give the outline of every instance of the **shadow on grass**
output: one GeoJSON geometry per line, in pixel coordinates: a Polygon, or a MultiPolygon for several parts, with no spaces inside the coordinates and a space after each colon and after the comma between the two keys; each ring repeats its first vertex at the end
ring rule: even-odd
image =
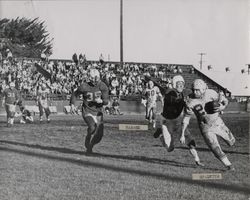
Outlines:
{"type": "MultiPolygon", "coordinates": [[[[63,147],[41,146],[43,145],[35,144],[28,144],[14,141],[0,140],[0,143],[9,144],[18,146],[22,146],[30,148],[43,150],[59,152],[60,153],[71,154],[75,154],[87,156],[105,158],[109,158],[125,160],[135,161],[151,163],[179,167],[184,168],[182,167],[189,168],[195,168],[199,167],[194,164],[189,164],[170,160],[164,159],[152,158],[144,156],[122,155],[113,154],[97,153],[85,154],[87,153],[83,151],[79,151],[63,147]]],[[[206,167],[201,168],[205,170],[222,171],[221,169],[218,169],[206,167]]]]}
{"type": "Polygon", "coordinates": [[[207,182],[197,181],[193,180],[189,178],[174,176],[164,174],[150,171],[140,170],[127,167],[113,166],[115,165],[99,163],[98,162],[81,160],[73,158],[54,156],[56,155],[50,155],[43,153],[31,152],[22,150],[7,148],[9,147],[0,147],[0,151],[2,151],[20,154],[28,156],[51,160],[55,161],[64,162],[68,162],[77,165],[87,167],[91,167],[108,170],[117,172],[133,174],[138,176],[149,177],[162,180],[171,181],[179,183],[185,183],[190,185],[194,185],[204,187],[220,190],[222,190],[240,193],[245,194],[250,194],[250,188],[246,187],[242,187],[237,185],[228,185],[221,183],[212,182],[206,181],[207,182]]]}
{"type": "MultiPolygon", "coordinates": [[[[248,152],[240,152],[228,150],[224,150],[223,149],[224,153],[233,154],[245,155],[249,155],[250,153],[248,152]]],[[[196,148],[199,153],[199,151],[202,152],[211,152],[211,150],[207,148],[199,147],[196,148]]],[[[189,149],[186,147],[174,147],[177,149],[189,149]]]]}

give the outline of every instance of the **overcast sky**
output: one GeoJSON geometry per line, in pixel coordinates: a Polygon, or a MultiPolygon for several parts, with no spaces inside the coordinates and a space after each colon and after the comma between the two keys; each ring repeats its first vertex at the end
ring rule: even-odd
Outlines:
{"type": "MultiPolygon", "coordinates": [[[[199,66],[200,52],[207,53],[204,57],[204,67],[211,65],[215,71],[223,71],[225,67],[230,67],[231,71],[240,72],[240,69],[246,68],[245,64],[250,63],[249,40],[249,17],[248,13],[250,5],[248,0],[124,0],[124,61],[191,64],[197,67],[199,66]]],[[[52,58],[56,58],[71,59],[73,52],[86,54],[87,59],[97,60],[102,52],[106,61],[109,54],[110,60],[119,61],[120,58],[119,25],[120,0],[89,0],[67,1],[58,0],[50,1],[46,0],[34,1],[0,1],[0,18],[7,18],[26,17],[31,18],[38,17],[46,22],[47,29],[53,39],[53,53],[52,58]]]]}

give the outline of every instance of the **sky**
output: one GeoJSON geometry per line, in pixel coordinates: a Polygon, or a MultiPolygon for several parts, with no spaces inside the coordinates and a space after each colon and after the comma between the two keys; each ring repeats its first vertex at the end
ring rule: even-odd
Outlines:
{"type": "MultiPolygon", "coordinates": [[[[246,69],[246,64],[250,63],[250,50],[249,46],[250,34],[249,19],[250,0],[123,0],[123,27],[124,61],[133,62],[169,63],[184,64],[192,64],[199,69],[200,53],[207,53],[203,57],[203,68],[211,65],[214,71],[222,72],[225,71],[225,67],[229,67],[232,73],[240,73],[240,69],[246,69]]],[[[75,0],[71,1],[55,0],[50,1],[46,0],[7,1],[0,0],[0,18],[10,18],[23,17],[32,18],[39,17],[40,21],[45,21],[46,26],[51,38],[54,38],[53,43],[53,54],[51,58],[71,59],[74,53],[86,55],[87,59],[92,60],[97,60],[102,52],[105,60],[120,61],[120,0],[75,0]]]]}

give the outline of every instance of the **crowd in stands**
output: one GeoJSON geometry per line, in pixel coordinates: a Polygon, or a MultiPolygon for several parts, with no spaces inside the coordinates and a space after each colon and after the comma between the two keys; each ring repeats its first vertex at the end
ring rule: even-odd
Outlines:
{"type": "Polygon", "coordinates": [[[78,61],[74,60],[74,55],[72,61],[54,60],[38,59],[40,60],[21,58],[14,58],[11,56],[0,60],[0,75],[2,82],[0,89],[0,94],[6,87],[8,82],[13,81],[15,82],[17,88],[24,95],[35,95],[40,86],[45,83],[50,89],[52,94],[59,94],[70,95],[75,88],[88,79],[87,70],[92,67],[99,69],[102,79],[109,87],[111,96],[118,96],[141,95],[146,85],[143,77],[148,76],[160,79],[170,87],[171,79],[167,72],[182,73],[182,69],[178,66],[172,65],[138,64],[139,63],[125,63],[121,66],[120,63],[106,62],[102,59],[98,61],[86,61],[85,56],[80,56],[78,61]],[[37,63],[50,73],[52,75],[51,79],[47,79],[36,70],[34,63],[37,63]]]}

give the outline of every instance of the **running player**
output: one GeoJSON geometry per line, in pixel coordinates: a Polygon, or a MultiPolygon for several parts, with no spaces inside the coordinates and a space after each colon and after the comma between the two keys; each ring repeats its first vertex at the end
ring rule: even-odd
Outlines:
{"type": "Polygon", "coordinates": [[[157,85],[156,87],[153,82],[153,81],[150,80],[148,83],[148,86],[145,91],[146,103],[146,119],[149,120],[149,123],[152,124],[153,128],[155,128],[156,124],[156,116],[157,102],[158,98],[159,98],[163,106],[163,101],[162,94],[161,94],[159,89],[157,85]]]}
{"type": "Polygon", "coordinates": [[[76,91],[74,91],[71,97],[70,104],[73,110],[75,109],[75,105],[76,97],[82,94],[83,98],[82,109],[82,116],[88,127],[86,136],[85,141],[85,146],[87,150],[86,153],[92,153],[93,146],[100,142],[103,136],[104,125],[103,122],[103,113],[102,111],[103,105],[107,105],[109,100],[108,89],[105,83],[100,80],[100,74],[97,69],[91,68],[89,71],[89,81],[83,83],[78,87],[76,91]]]}
{"type": "Polygon", "coordinates": [[[48,99],[49,101],[49,94],[50,92],[46,84],[44,82],[41,87],[41,88],[38,89],[37,94],[37,99],[36,99],[38,107],[39,107],[39,121],[42,122],[43,120],[43,115],[45,112],[47,122],[50,122],[50,118],[49,117],[50,113],[48,99]]]}
{"type": "Polygon", "coordinates": [[[3,95],[2,106],[6,108],[5,109],[7,114],[7,127],[12,126],[13,126],[14,122],[14,118],[16,111],[16,105],[20,98],[20,94],[19,93],[15,87],[15,83],[10,81],[9,88],[7,88],[3,91],[3,95]]]}
{"type": "MultiPolygon", "coordinates": [[[[172,81],[172,85],[173,89],[167,90],[165,93],[164,99],[164,103],[162,115],[164,118],[162,121],[161,127],[157,129],[158,130],[154,133],[154,137],[157,138],[160,136],[160,140],[162,141],[164,147],[167,147],[168,152],[170,152],[174,150],[174,136],[181,135],[181,125],[183,117],[183,110],[185,103],[185,99],[188,94],[192,92],[190,90],[190,92],[183,87],[185,87],[185,83],[184,79],[181,75],[177,75],[173,77],[172,81]]],[[[186,129],[185,132],[185,137],[187,141],[187,145],[189,149],[190,152],[194,158],[196,164],[200,166],[204,166],[200,161],[200,159],[196,150],[196,144],[190,133],[188,129],[186,129]]]]}
{"type": "Polygon", "coordinates": [[[222,150],[218,141],[217,135],[221,137],[231,147],[235,142],[235,138],[232,133],[227,127],[219,115],[225,109],[228,104],[228,100],[224,96],[220,96],[216,91],[209,89],[204,81],[200,79],[196,79],[192,84],[192,88],[193,92],[186,104],[185,113],[182,124],[182,133],[180,141],[183,145],[185,142],[185,136],[184,138],[185,131],[189,123],[191,115],[195,114],[198,122],[201,133],[206,143],[213,153],[215,157],[219,159],[228,170],[235,170],[228,158],[222,150]]]}

